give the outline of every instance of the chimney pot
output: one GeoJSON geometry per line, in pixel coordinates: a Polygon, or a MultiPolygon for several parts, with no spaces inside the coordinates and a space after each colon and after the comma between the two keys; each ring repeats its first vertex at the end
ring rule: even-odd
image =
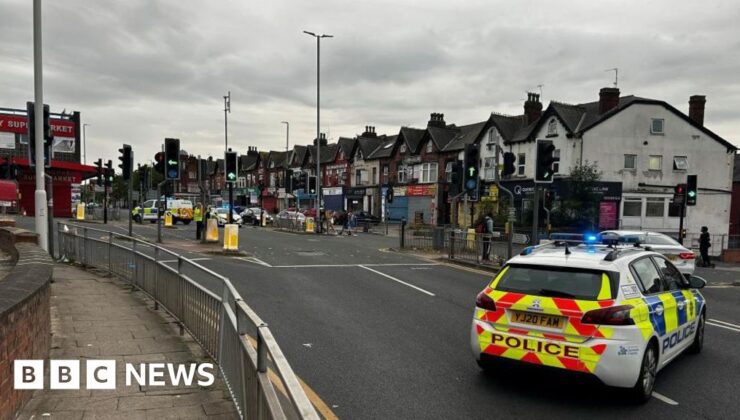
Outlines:
{"type": "Polygon", "coordinates": [[[689,99],[689,118],[698,124],[702,126],[704,125],[704,118],[706,99],[706,95],[692,95],[689,99]]]}
{"type": "Polygon", "coordinates": [[[542,104],[539,100],[538,96],[531,92],[527,92],[528,99],[524,104],[524,113],[526,120],[527,125],[531,124],[538,120],[541,116],[542,112],[542,104]]]}

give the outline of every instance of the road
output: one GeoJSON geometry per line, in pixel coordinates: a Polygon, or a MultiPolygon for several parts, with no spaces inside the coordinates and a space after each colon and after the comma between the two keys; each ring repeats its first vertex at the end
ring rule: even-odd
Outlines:
{"type": "MultiPolygon", "coordinates": [[[[696,269],[710,284],[703,291],[709,306],[705,350],[700,356],[681,356],[658,375],[656,389],[658,396],[642,406],[629,403],[624,392],[577,380],[561,374],[525,366],[501,369],[496,375],[484,375],[475,364],[469,349],[469,331],[475,296],[491,278],[490,274],[447,265],[388,250],[398,240],[369,234],[352,237],[314,237],[246,227],[240,230],[240,248],[253,257],[232,258],[203,253],[194,241],[194,225],[173,230],[165,229],[165,245],[181,249],[187,257],[199,259],[199,263],[230,278],[247,303],[269,324],[293,368],[338,417],[358,419],[397,418],[478,418],[527,417],[568,418],[594,416],[601,418],[730,418],[740,411],[740,400],[736,397],[740,384],[740,354],[735,350],[740,342],[740,288],[725,285],[740,280],[740,268],[696,269]]],[[[135,233],[152,241],[156,236],[156,225],[135,225],[135,233]]],[[[112,224],[112,228],[125,231],[125,224],[112,224]]]]}

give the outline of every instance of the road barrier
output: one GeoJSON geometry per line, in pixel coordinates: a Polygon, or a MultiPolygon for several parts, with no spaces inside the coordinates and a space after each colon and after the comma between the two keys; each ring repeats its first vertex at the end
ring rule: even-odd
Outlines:
{"type": "Polygon", "coordinates": [[[217,364],[241,417],[248,419],[320,419],[268,327],[244,301],[228,279],[178,254],[145,241],[108,231],[59,222],[57,226],[59,246],[59,255],[69,260],[108,271],[149,295],[155,302],[155,309],[161,306],[180,322],[180,327],[188,332],[217,364]]]}

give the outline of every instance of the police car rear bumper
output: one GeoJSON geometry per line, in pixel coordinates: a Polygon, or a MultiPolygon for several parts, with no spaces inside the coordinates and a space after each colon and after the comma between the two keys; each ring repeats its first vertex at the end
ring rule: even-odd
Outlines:
{"type": "Polygon", "coordinates": [[[476,360],[483,358],[495,357],[573,371],[594,376],[607,386],[630,388],[634,386],[639,376],[643,354],[646,346],[638,330],[627,327],[618,327],[620,339],[590,339],[583,343],[566,342],[505,332],[495,328],[487,322],[474,319],[471,328],[471,349],[476,360]],[[479,335],[479,329],[485,332],[479,335]]]}

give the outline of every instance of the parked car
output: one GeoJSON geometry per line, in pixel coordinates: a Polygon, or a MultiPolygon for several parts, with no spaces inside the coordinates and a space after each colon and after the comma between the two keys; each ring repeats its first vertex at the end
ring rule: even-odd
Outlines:
{"type": "Polygon", "coordinates": [[[381,220],[380,218],[369,213],[364,211],[359,211],[361,212],[356,213],[357,224],[362,225],[367,223],[372,224],[379,224],[381,220]]]}
{"type": "Polygon", "coordinates": [[[300,222],[305,222],[307,216],[302,213],[295,211],[287,210],[283,210],[276,215],[277,219],[282,220],[294,220],[300,222]]]}
{"type": "Polygon", "coordinates": [[[694,274],[696,257],[693,251],[685,247],[671,237],[662,233],[645,231],[615,230],[605,231],[600,233],[601,236],[608,235],[617,235],[619,238],[619,242],[628,243],[638,243],[645,246],[649,246],[652,250],[663,255],[671,261],[679,270],[683,274],[694,274]]]}
{"type": "MultiPolygon", "coordinates": [[[[252,207],[246,209],[242,211],[240,215],[242,218],[244,223],[254,223],[255,219],[260,220],[263,209],[256,207],[252,207]]],[[[266,211],[264,211],[266,222],[269,224],[273,222],[273,216],[266,211]]]]}
{"type": "MultiPolygon", "coordinates": [[[[228,223],[228,215],[229,209],[225,208],[216,208],[216,217],[217,223],[219,227],[223,226],[228,223]]],[[[242,219],[239,214],[232,210],[232,221],[240,227],[243,223],[242,219]]]]}

